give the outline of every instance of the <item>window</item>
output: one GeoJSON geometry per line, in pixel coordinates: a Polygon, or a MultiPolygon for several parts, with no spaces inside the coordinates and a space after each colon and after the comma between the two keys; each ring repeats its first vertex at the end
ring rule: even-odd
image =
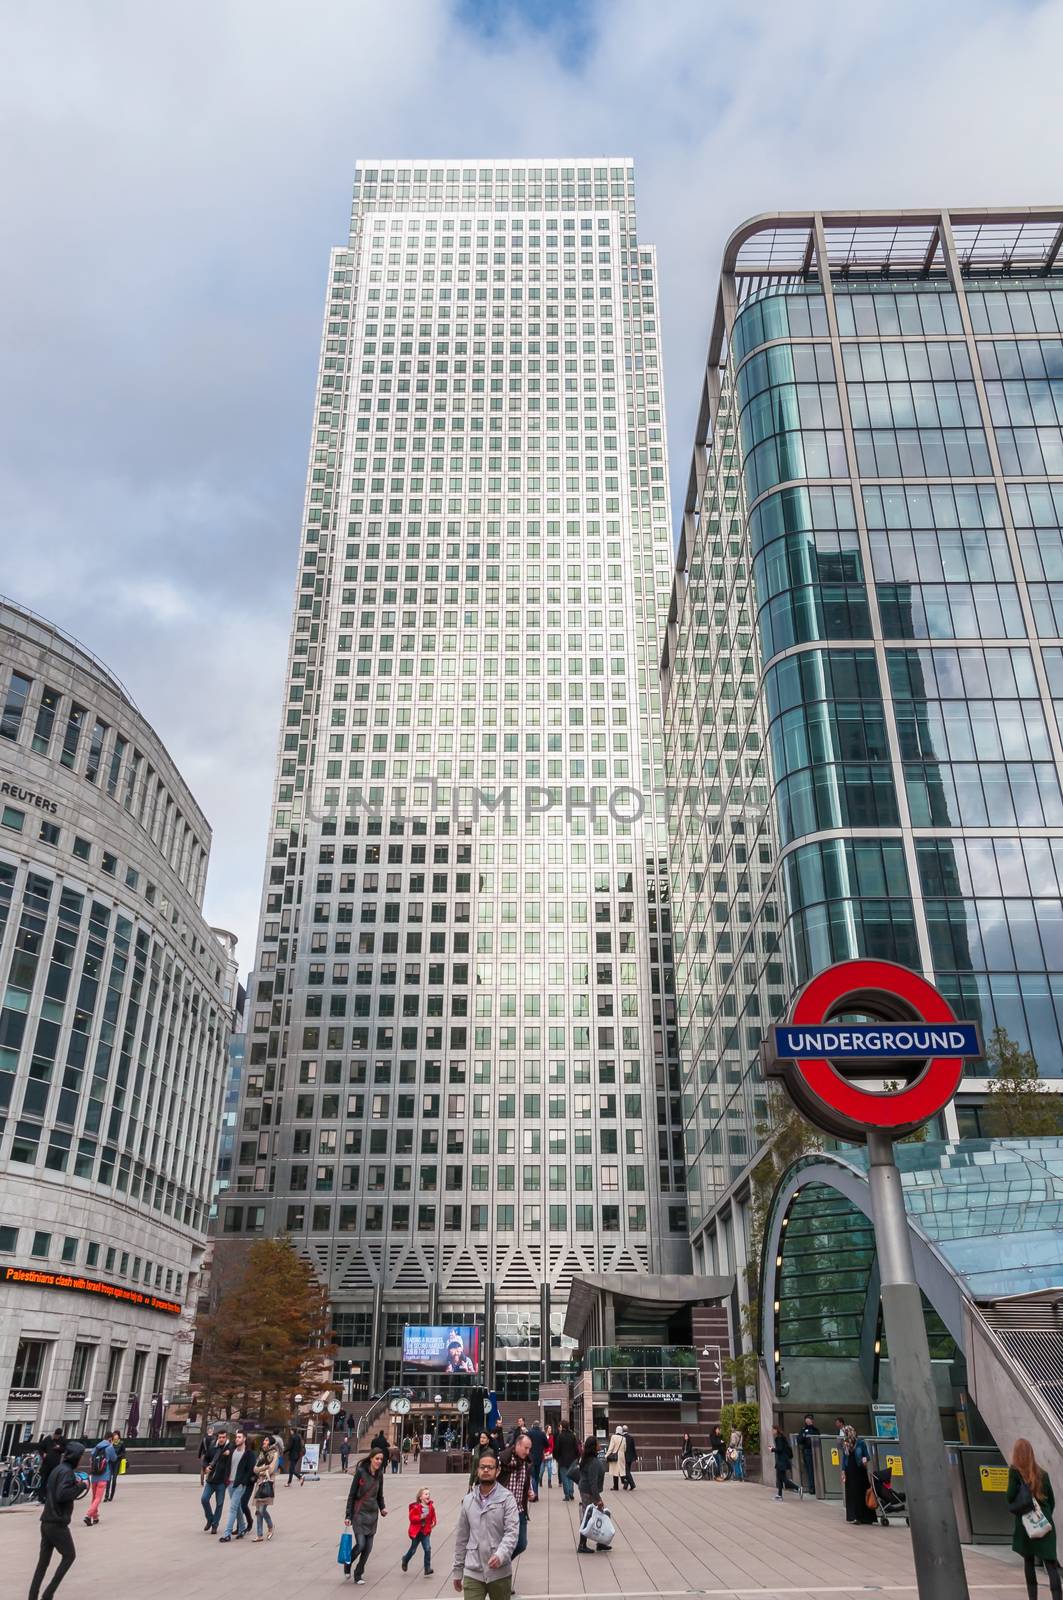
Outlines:
{"type": "Polygon", "coordinates": [[[0,1226],[0,1253],[15,1253],[17,1249],[18,1237],[18,1229],[10,1226],[0,1226]]]}
{"type": "Polygon", "coordinates": [[[90,841],[80,836],[75,836],[73,847],[73,854],[77,859],[87,861],[90,859],[91,851],[91,846],[90,841]]]}
{"type": "Polygon", "coordinates": [[[73,1236],[65,1236],[62,1248],[62,1261],[66,1263],[71,1263],[76,1260],[77,1254],[78,1239],[73,1236]]]}
{"type": "Polygon", "coordinates": [[[13,672],[11,678],[2,712],[0,712],[0,736],[13,741],[17,740],[28,694],[32,684],[32,680],[17,672],[13,672]]]}
{"type": "Polygon", "coordinates": [[[45,1362],[48,1346],[45,1341],[28,1339],[19,1339],[11,1381],[12,1389],[25,1388],[33,1389],[42,1387],[45,1362]]]}
{"type": "Polygon", "coordinates": [[[52,1235],[48,1232],[36,1231],[33,1238],[31,1253],[35,1258],[47,1258],[50,1252],[52,1235]]]}
{"type": "Polygon", "coordinates": [[[70,769],[74,767],[83,724],[86,713],[85,708],[74,703],[69,712],[60,753],[60,764],[64,767],[70,769]]]}
{"type": "Polygon", "coordinates": [[[111,1347],[109,1351],[105,1393],[112,1393],[118,1391],[123,1359],[125,1352],[123,1347],[111,1347]]]}
{"type": "Polygon", "coordinates": [[[61,692],[46,685],[43,690],[32,743],[33,750],[37,753],[47,753],[54,728],[57,713],[61,700],[61,692]]]}
{"type": "Polygon", "coordinates": [[[87,1390],[90,1384],[93,1363],[97,1346],[90,1343],[75,1343],[68,1384],[69,1390],[80,1391],[87,1390]]]}
{"type": "Polygon", "coordinates": [[[39,835],[39,841],[56,848],[60,840],[60,829],[58,825],[47,821],[41,821],[39,835]]]}
{"type": "Polygon", "coordinates": [[[0,821],[4,827],[20,833],[23,829],[25,818],[25,813],[13,807],[5,806],[0,814],[0,821]]]}

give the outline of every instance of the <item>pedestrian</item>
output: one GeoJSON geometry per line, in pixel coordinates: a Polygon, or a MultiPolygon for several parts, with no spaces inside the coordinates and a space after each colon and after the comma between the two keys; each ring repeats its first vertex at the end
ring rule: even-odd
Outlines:
{"type": "Polygon", "coordinates": [[[869,1474],[870,1455],[867,1445],[852,1426],[844,1425],[841,1440],[841,1466],[845,1508],[847,1522],[857,1524],[875,1524],[877,1516],[869,1474]],[[870,1496],[872,1504],[867,1504],[870,1496]]]}
{"type": "Polygon", "coordinates": [[[491,1438],[496,1450],[496,1454],[500,1457],[502,1452],[507,1446],[507,1441],[505,1431],[500,1421],[495,1427],[491,1434],[491,1438]]]}
{"type": "Polygon", "coordinates": [[[421,1450],[421,1441],[419,1436],[415,1435],[412,1440],[411,1445],[411,1453],[415,1465],[417,1464],[421,1450]]]}
{"type": "Polygon", "coordinates": [[[116,1430],[111,1433],[110,1440],[115,1452],[115,1464],[105,1492],[105,1502],[109,1503],[114,1499],[118,1477],[122,1469],[122,1464],[126,1459],[126,1448],[120,1433],[116,1430]]]}
{"type": "Polygon", "coordinates": [[[84,1520],[86,1526],[97,1526],[99,1521],[99,1510],[116,1460],[113,1446],[108,1438],[99,1441],[92,1449],[90,1464],[91,1497],[88,1510],[84,1520]]]}
{"type": "Polygon", "coordinates": [[[546,1440],[542,1465],[541,1478],[545,1478],[548,1487],[552,1488],[554,1473],[554,1458],[553,1454],[556,1441],[552,1424],[546,1424],[546,1440]]]}
{"type": "Polygon", "coordinates": [[[1037,1463],[1032,1446],[1028,1440],[1019,1437],[1015,1442],[1009,1467],[1006,1494],[1007,1508],[1016,1519],[1011,1548],[1023,1558],[1028,1600],[1035,1600],[1037,1593],[1036,1559],[1040,1559],[1044,1564],[1048,1578],[1051,1600],[1060,1600],[1063,1595],[1063,1580],[1057,1554],[1057,1540],[1054,1522],[1054,1493],[1049,1476],[1037,1463]],[[1048,1529],[1039,1537],[1031,1537],[1023,1518],[1036,1509],[1048,1520],[1048,1529]]]}
{"type": "Polygon", "coordinates": [[[622,1430],[626,1443],[626,1473],[622,1483],[622,1487],[632,1491],[636,1488],[632,1469],[638,1459],[638,1453],[637,1444],[634,1436],[625,1425],[622,1430]]]}
{"type": "Polygon", "coordinates": [[[205,1484],[208,1469],[214,1446],[209,1429],[205,1429],[201,1437],[197,1454],[199,1462],[200,1479],[201,1487],[205,1484]]]}
{"type": "Polygon", "coordinates": [[[720,1424],[715,1424],[710,1430],[708,1445],[708,1450],[715,1458],[718,1470],[718,1475],[722,1476],[725,1464],[727,1445],[720,1424]]]}
{"type": "Polygon", "coordinates": [[[401,1463],[401,1452],[397,1444],[391,1444],[389,1451],[390,1470],[394,1475],[400,1471],[401,1463]]]}
{"type": "Polygon", "coordinates": [[[606,1464],[612,1475],[614,1493],[619,1491],[621,1479],[626,1480],[627,1474],[627,1442],[624,1428],[618,1424],[608,1443],[606,1454],[606,1464]]]}
{"type": "MultiPolygon", "coordinates": [[[[592,1506],[603,1509],[602,1493],[606,1471],[606,1464],[599,1455],[597,1440],[594,1436],[587,1436],[580,1459],[578,1479],[581,1527],[588,1508],[592,1506]]],[[[576,1553],[591,1553],[586,1536],[581,1530],[576,1553]]],[[[608,1546],[596,1544],[596,1553],[608,1553],[608,1546]]]]}
{"type": "Polygon", "coordinates": [[[351,1441],[349,1431],[345,1430],[340,1441],[340,1452],[341,1470],[345,1475],[348,1469],[351,1441]]]}
{"type": "Polygon", "coordinates": [[[519,1519],[519,1527],[517,1543],[511,1554],[515,1560],[527,1547],[528,1537],[528,1510],[531,1480],[530,1460],[532,1447],[528,1433],[521,1433],[499,1459],[499,1481],[513,1496],[517,1504],[519,1519]]]}
{"type": "Polygon", "coordinates": [[[66,1447],[62,1429],[57,1427],[51,1436],[43,1442],[43,1446],[40,1452],[41,1457],[40,1468],[40,1486],[38,1497],[41,1503],[45,1504],[48,1479],[55,1468],[62,1461],[66,1447]]]}
{"type": "Polygon", "coordinates": [[[781,1502],[784,1497],[784,1490],[795,1492],[803,1499],[804,1489],[794,1482],[790,1474],[793,1458],[793,1451],[790,1441],[778,1424],[773,1426],[771,1448],[775,1464],[775,1477],[776,1491],[773,1499],[781,1502]]]}
{"type": "Polygon", "coordinates": [[[271,1508],[275,1500],[275,1475],[279,1458],[279,1448],[272,1435],[267,1433],[263,1437],[260,1449],[254,1462],[253,1473],[254,1483],[252,1501],[254,1507],[256,1528],[254,1542],[263,1542],[263,1527],[267,1529],[265,1539],[273,1539],[274,1529],[271,1508]]]}
{"type": "Polygon", "coordinates": [[[801,1448],[804,1487],[810,1492],[814,1492],[815,1486],[813,1451],[813,1440],[821,1436],[812,1414],[805,1414],[803,1425],[799,1433],[801,1448]]]}
{"type": "Polygon", "coordinates": [[[244,1430],[236,1429],[235,1445],[230,1457],[226,1485],[229,1495],[229,1508],[225,1531],[218,1543],[230,1542],[234,1534],[238,1540],[244,1537],[244,1508],[245,1490],[249,1490],[254,1480],[253,1470],[255,1455],[244,1430]]]}
{"type": "Polygon", "coordinates": [[[228,1431],[225,1427],[219,1429],[208,1458],[205,1481],[201,1498],[201,1503],[205,1518],[205,1533],[216,1535],[221,1519],[233,1445],[229,1438],[228,1431]]]}
{"type": "Polygon", "coordinates": [[[547,1437],[537,1418],[534,1419],[528,1431],[528,1436],[531,1441],[531,1486],[530,1499],[537,1502],[547,1437]]]}
{"type": "Polygon", "coordinates": [[[62,1459],[49,1473],[44,1507],[40,1520],[41,1535],[39,1557],[29,1591],[29,1600],[51,1600],[76,1557],[70,1525],[73,1505],[85,1488],[75,1472],[85,1446],[79,1441],[73,1440],[64,1444],[62,1459]],[[60,1562],[42,1595],[41,1588],[53,1551],[58,1553],[60,1562]]]}
{"type": "Polygon", "coordinates": [[[489,1452],[484,1452],[479,1459],[477,1485],[465,1495],[459,1512],[452,1577],[454,1590],[468,1600],[512,1600],[512,1562],[519,1536],[519,1512],[514,1496],[498,1482],[498,1458],[489,1452]]]}
{"type": "Polygon", "coordinates": [[[436,1510],[428,1487],[424,1486],[419,1491],[416,1500],[409,1505],[409,1524],[410,1546],[401,1563],[402,1569],[405,1573],[418,1548],[422,1548],[425,1576],[432,1575],[431,1556],[431,1533],[437,1522],[436,1510]]]}
{"type": "Polygon", "coordinates": [[[744,1437],[740,1428],[734,1427],[729,1436],[725,1451],[725,1459],[732,1465],[732,1481],[744,1482],[744,1437]]]}
{"type": "Polygon", "coordinates": [[[509,1435],[508,1444],[511,1445],[515,1442],[517,1438],[528,1431],[524,1416],[518,1416],[516,1423],[509,1435]]]}
{"type": "Polygon", "coordinates": [[[561,1424],[554,1446],[553,1459],[557,1463],[559,1480],[565,1501],[572,1501],[575,1497],[573,1470],[580,1456],[580,1446],[569,1421],[565,1420],[561,1424]]]}
{"type": "Polygon", "coordinates": [[[489,1433],[485,1430],[481,1430],[476,1443],[471,1453],[471,1463],[469,1479],[469,1488],[473,1487],[478,1480],[477,1473],[478,1462],[481,1456],[485,1451],[497,1455],[496,1449],[489,1433]]]}
{"type": "Polygon", "coordinates": [[[408,1463],[413,1441],[409,1435],[405,1435],[402,1440],[402,1445],[403,1463],[405,1467],[408,1463]]]}
{"type": "Polygon", "coordinates": [[[305,1482],[302,1472],[302,1460],[304,1453],[304,1444],[299,1429],[292,1429],[286,1448],[286,1454],[288,1466],[287,1486],[291,1486],[292,1478],[296,1477],[302,1486],[305,1482]]]}
{"type": "Polygon", "coordinates": [[[686,1460],[693,1456],[694,1452],[692,1438],[689,1432],[685,1432],[682,1437],[680,1457],[681,1462],[686,1460]]]}
{"type": "Polygon", "coordinates": [[[383,1490],[385,1455],[383,1450],[371,1446],[370,1453],[356,1466],[346,1504],[345,1522],[352,1530],[357,1563],[345,1563],[344,1568],[345,1576],[351,1576],[352,1567],[355,1584],[365,1583],[364,1571],[374,1543],[379,1517],[387,1515],[383,1490]]]}
{"type": "Polygon", "coordinates": [[[387,1459],[389,1451],[389,1441],[381,1428],[371,1442],[370,1449],[374,1451],[379,1449],[387,1459]]]}

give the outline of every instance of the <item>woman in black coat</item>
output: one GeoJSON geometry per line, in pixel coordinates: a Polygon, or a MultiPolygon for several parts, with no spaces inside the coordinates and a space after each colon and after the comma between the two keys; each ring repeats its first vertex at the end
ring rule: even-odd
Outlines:
{"type": "MultiPolygon", "coordinates": [[[[354,1582],[362,1582],[367,1561],[372,1549],[380,1516],[386,1516],[383,1491],[385,1452],[375,1447],[356,1467],[348,1496],[345,1517],[347,1526],[351,1528],[358,1559],[354,1571],[354,1582]]],[[[344,1564],[345,1576],[351,1576],[352,1564],[344,1564]]]]}
{"type": "Polygon", "coordinates": [[[867,1503],[868,1492],[871,1487],[869,1475],[870,1455],[867,1445],[852,1426],[844,1426],[841,1436],[842,1457],[841,1466],[844,1483],[844,1498],[847,1522],[862,1524],[874,1524],[877,1520],[877,1512],[874,1506],[869,1507],[867,1503]]]}
{"type": "MultiPolygon", "coordinates": [[[[579,1463],[578,1478],[581,1524],[589,1507],[603,1508],[602,1494],[606,1472],[606,1463],[599,1454],[597,1440],[590,1435],[585,1441],[579,1463]]],[[[590,1553],[586,1536],[580,1532],[577,1553],[590,1553]]],[[[596,1545],[598,1553],[608,1553],[608,1546],[596,1545]]]]}
{"type": "Polygon", "coordinates": [[[1023,1557],[1027,1595],[1033,1600],[1037,1592],[1036,1561],[1044,1563],[1052,1600],[1059,1600],[1063,1592],[1063,1577],[1058,1561],[1056,1530],[1054,1523],[1054,1495],[1050,1479],[1037,1462],[1030,1442],[1021,1438],[1016,1440],[1009,1469],[1006,1496],[1007,1507],[1016,1520],[1011,1548],[1023,1557]],[[1047,1532],[1035,1540],[1030,1537],[1021,1518],[1036,1506],[1051,1524],[1047,1532]]]}

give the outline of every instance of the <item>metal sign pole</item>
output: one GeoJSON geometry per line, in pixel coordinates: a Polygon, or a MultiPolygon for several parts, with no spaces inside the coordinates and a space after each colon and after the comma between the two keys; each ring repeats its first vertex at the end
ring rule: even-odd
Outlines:
{"type": "Polygon", "coordinates": [[[869,1176],[881,1286],[881,1298],[905,1473],[905,1483],[918,1590],[921,1600],[969,1600],[969,1591],[946,1464],[945,1449],[923,1313],[921,1294],[916,1282],[909,1230],[892,1137],[884,1132],[868,1130],[869,1176]]]}

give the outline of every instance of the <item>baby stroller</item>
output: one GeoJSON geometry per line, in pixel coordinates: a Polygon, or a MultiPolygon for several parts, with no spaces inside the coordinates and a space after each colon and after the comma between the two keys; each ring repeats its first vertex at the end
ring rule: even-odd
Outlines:
{"type": "Polygon", "coordinates": [[[892,1468],[888,1467],[881,1471],[871,1471],[869,1475],[876,1503],[878,1519],[882,1526],[890,1526],[893,1522],[909,1524],[905,1494],[892,1486],[892,1468]]]}

